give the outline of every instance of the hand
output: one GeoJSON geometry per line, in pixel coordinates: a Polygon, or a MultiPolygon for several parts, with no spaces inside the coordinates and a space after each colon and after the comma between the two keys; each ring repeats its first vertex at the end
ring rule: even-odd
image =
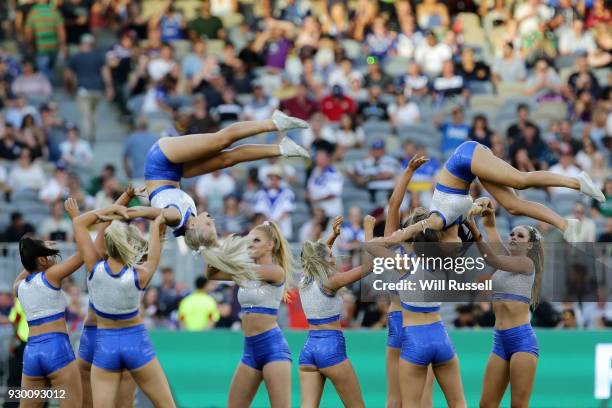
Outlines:
{"type": "Polygon", "coordinates": [[[404,241],[403,233],[404,233],[403,229],[401,229],[396,231],[389,236],[384,240],[385,243],[390,244],[398,244],[404,241]]]}
{"type": "Polygon", "coordinates": [[[341,216],[337,216],[333,219],[332,224],[332,230],[334,235],[339,236],[341,232],[341,228],[343,221],[343,217],[341,216]]]}
{"type": "Polygon", "coordinates": [[[416,156],[412,158],[408,164],[408,165],[407,169],[414,171],[416,170],[424,164],[430,160],[424,156],[422,156],[416,157],[416,156]]]}
{"type": "Polygon", "coordinates": [[[77,217],[80,213],[77,201],[73,198],[71,197],[64,201],[64,207],[66,211],[71,219],[72,220],[77,217]]]}
{"type": "Polygon", "coordinates": [[[106,90],[106,96],[107,100],[112,101],[114,98],[114,89],[112,87],[108,87],[106,90]]]}
{"type": "Polygon", "coordinates": [[[127,207],[120,205],[115,204],[110,206],[105,210],[103,215],[111,215],[113,214],[121,217],[125,220],[129,219],[129,217],[127,207]]]}
{"type": "Polygon", "coordinates": [[[116,220],[121,221],[125,220],[125,218],[123,216],[114,214],[116,215],[98,215],[98,221],[101,222],[111,222],[116,220]]]}
{"type": "Polygon", "coordinates": [[[373,230],[376,222],[376,218],[370,215],[366,215],[364,218],[363,222],[363,226],[365,230],[373,230]]]}

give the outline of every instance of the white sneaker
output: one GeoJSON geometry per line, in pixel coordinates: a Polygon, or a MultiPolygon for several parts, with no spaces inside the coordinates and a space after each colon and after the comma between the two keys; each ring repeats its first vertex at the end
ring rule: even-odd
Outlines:
{"type": "Polygon", "coordinates": [[[585,194],[595,199],[600,202],[605,202],[605,196],[601,190],[597,188],[590,177],[586,172],[582,171],[577,178],[580,183],[580,191],[585,194]]]}
{"type": "Polygon", "coordinates": [[[305,129],[309,127],[308,123],[301,119],[289,116],[285,114],[279,110],[275,110],[272,116],[272,120],[276,126],[278,131],[284,131],[294,129],[305,129]]]}
{"type": "Polygon", "coordinates": [[[566,229],[563,233],[563,238],[569,243],[574,243],[578,241],[579,220],[575,219],[567,219],[568,224],[566,229]]]}
{"type": "Polygon", "coordinates": [[[301,146],[295,143],[294,141],[287,137],[284,137],[281,141],[279,145],[280,150],[282,157],[300,157],[306,159],[310,159],[310,155],[308,151],[301,146]]]}

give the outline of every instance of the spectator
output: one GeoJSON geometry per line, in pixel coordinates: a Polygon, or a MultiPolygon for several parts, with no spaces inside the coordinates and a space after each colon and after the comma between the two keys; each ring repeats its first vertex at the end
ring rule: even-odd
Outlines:
{"type": "Polygon", "coordinates": [[[336,147],[336,157],[340,159],[346,150],[352,148],[359,148],[363,146],[365,141],[365,134],[362,128],[358,126],[356,118],[346,113],[342,115],[338,129],[329,125],[324,127],[321,132],[321,137],[328,142],[333,143],[336,147]]]}
{"type": "Polygon", "coordinates": [[[103,208],[112,205],[119,197],[123,191],[123,188],[115,177],[105,179],[102,184],[102,189],[97,192],[94,197],[95,201],[94,208],[103,208]]]}
{"type": "Polygon", "coordinates": [[[576,66],[576,71],[571,74],[568,79],[565,94],[568,99],[573,99],[582,91],[589,91],[594,96],[598,96],[600,93],[600,87],[598,79],[589,68],[587,57],[584,54],[576,59],[575,68],[576,66]]]}
{"type": "Polygon", "coordinates": [[[545,160],[547,156],[547,148],[543,141],[539,138],[537,130],[534,126],[527,125],[523,132],[523,137],[519,139],[510,146],[509,153],[512,164],[521,171],[527,172],[542,169],[542,164],[545,160]]]}
{"type": "Polygon", "coordinates": [[[435,156],[431,157],[427,155],[426,149],[420,145],[416,145],[408,139],[404,144],[403,148],[404,152],[403,156],[400,161],[402,169],[406,169],[410,161],[413,157],[424,156],[428,156],[429,161],[420,166],[414,173],[409,187],[411,191],[418,192],[430,192],[433,185],[436,175],[440,169],[441,165],[435,156]]]}
{"type": "Polygon", "coordinates": [[[149,21],[149,29],[159,29],[161,36],[161,41],[169,43],[183,38],[183,32],[187,25],[182,12],[176,9],[174,4],[174,0],[166,0],[158,10],[151,17],[149,21]]]}
{"type": "Polygon", "coordinates": [[[432,0],[425,0],[421,3],[417,5],[416,11],[416,15],[419,27],[424,30],[433,30],[439,27],[448,27],[450,22],[447,6],[443,3],[432,0]]]}
{"type": "Polygon", "coordinates": [[[253,100],[245,106],[244,111],[245,118],[248,120],[262,120],[269,119],[272,115],[273,111],[277,108],[279,103],[277,99],[266,94],[263,89],[262,83],[258,81],[253,84],[253,100]]]}
{"type": "Polygon", "coordinates": [[[229,86],[222,91],[222,103],[216,107],[212,109],[211,115],[215,122],[219,122],[224,127],[231,123],[239,121],[243,115],[243,107],[237,102],[234,90],[229,86]]]}
{"type": "Polygon", "coordinates": [[[19,158],[16,164],[12,169],[9,175],[8,184],[13,192],[24,190],[28,190],[39,191],[46,183],[46,178],[42,169],[37,163],[33,163],[32,161],[30,149],[26,148],[22,148],[19,158]]]}
{"type": "Polygon", "coordinates": [[[134,184],[139,184],[140,180],[144,180],[144,168],[147,153],[158,140],[158,136],[148,130],[146,122],[144,118],[139,118],[136,123],[133,133],[128,136],[125,141],[123,153],[123,164],[126,175],[134,184]]]}
{"type": "Polygon", "coordinates": [[[561,55],[571,55],[580,52],[587,54],[591,54],[595,52],[597,48],[594,38],[591,32],[585,30],[584,23],[581,19],[575,19],[572,25],[572,29],[564,30],[559,37],[559,51],[561,55]]]}
{"type": "Polygon", "coordinates": [[[35,231],[31,224],[30,224],[24,220],[22,213],[18,212],[12,212],[10,218],[10,223],[6,230],[3,232],[1,242],[18,242],[26,234],[34,233],[35,231]]]}
{"type": "Polygon", "coordinates": [[[136,37],[135,31],[131,30],[126,30],[121,35],[119,43],[115,44],[105,55],[107,68],[110,70],[111,81],[113,85],[114,100],[119,108],[121,113],[124,117],[129,116],[129,111],[127,105],[127,98],[126,85],[129,79],[130,73],[132,69],[132,61],[135,55],[136,50],[134,44],[136,37]]]}
{"type": "Polygon", "coordinates": [[[309,97],[307,88],[305,83],[300,83],[297,88],[297,92],[295,96],[281,101],[280,105],[280,109],[287,114],[308,121],[319,109],[318,103],[316,101],[309,97]]]}
{"type": "Polygon", "coordinates": [[[503,52],[502,57],[495,60],[492,66],[492,81],[496,86],[503,82],[521,82],[525,80],[527,74],[524,61],[515,54],[514,45],[510,42],[505,42],[503,46],[503,52]]]}
{"type": "Polygon", "coordinates": [[[562,98],[560,94],[562,88],[560,79],[552,67],[549,67],[548,63],[545,59],[541,59],[536,62],[534,70],[525,83],[525,94],[535,98],[537,102],[558,101],[562,98]]]}
{"type": "Polygon", "coordinates": [[[18,135],[14,128],[9,124],[0,122],[0,136],[2,136],[0,139],[0,158],[5,159],[11,161],[15,160],[20,157],[23,149],[26,148],[25,144],[18,140],[18,135]]]}
{"type": "Polygon", "coordinates": [[[50,97],[52,90],[49,79],[36,71],[34,62],[31,60],[25,60],[22,65],[22,73],[12,82],[12,93],[22,95],[31,100],[43,100],[50,97]]]}
{"type": "Polygon", "coordinates": [[[206,292],[207,280],[204,276],[199,276],[195,281],[195,291],[181,300],[178,309],[178,319],[184,329],[188,331],[203,331],[212,328],[220,318],[220,316],[215,299],[206,292]]]}
{"type": "Polygon", "coordinates": [[[491,139],[493,132],[489,127],[488,121],[487,117],[483,114],[477,114],[474,118],[469,133],[469,139],[476,141],[490,148],[491,146],[491,139]]]}
{"type": "Polygon", "coordinates": [[[83,135],[87,140],[91,142],[95,141],[95,134],[96,124],[95,119],[97,107],[104,96],[104,90],[106,93],[106,97],[111,101],[114,97],[114,92],[110,70],[106,65],[105,54],[93,49],[95,38],[90,34],[86,34],[82,36],[78,53],[71,57],[65,74],[68,82],[77,88],[77,100],[82,122],[83,135]]]}
{"type": "Polygon", "coordinates": [[[408,65],[407,74],[403,80],[406,95],[410,97],[419,98],[426,96],[429,90],[429,80],[426,76],[421,73],[421,69],[419,65],[415,62],[410,62],[408,65]]]}
{"type": "Polygon", "coordinates": [[[352,75],[362,76],[359,72],[353,68],[353,64],[351,60],[347,57],[345,57],[332,69],[326,81],[326,85],[331,87],[335,85],[341,86],[344,90],[348,90],[350,86],[350,79],[352,75]]]}
{"type": "Polygon", "coordinates": [[[384,60],[387,55],[394,47],[396,37],[396,33],[389,30],[386,25],[386,22],[383,17],[378,17],[374,19],[371,29],[371,32],[366,36],[365,41],[366,46],[369,48],[369,54],[380,60],[384,60]]]}
{"type": "Polygon", "coordinates": [[[72,241],[72,224],[69,219],[64,217],[64,209],[62,200],[58,200],[51,204],[51,215],[42,222],[38,229],[38,233],[44,240],[59,241],[72,241]]]}
{"type": "Polygon", "coordinates": [[[578,326],[575,311],[572,309],[564,309],[562,312],[562,318],[561,325],[560,327],[564,329],[574,329],[578,328],[578,326]]]}
{"type": "Polygon", "coordinates": [[[207,211],[214,215],[221,214],[223,209],[223,198],[235,191],[235,180],[223,170],[218,170],[211,173],[200,176],[197,180],[195,189],[197,198],[207,203],[207,211]]]}
{"type": "Polygon", "coordinates": [[[387,109],[391,124],[396,128],[413,125],[420,122],[420,113],[418,105],[413,101],[408,99],[404,93],[400,91],[395,94],[395,102],[390,104],[387,109]]]}
{"type": "Polygon", "coordinates": [[[226,33],[224,29],[222,20],[218,17],[211,14],[211,5],[210,0],[203,0],[201,3],[200,12],[199,16],[189,22],[187,26],[188,28],[190,38],[193,40],[197,38],[218,39],[223,39],[226,37],[226,33]]]}
{"type": "Polygon", "coordinates": [[[608,216],[605,221],[605,230],[599,236],[597,242],[605,243],[609,243],[612,242],[612,217],[608,216]]]}
{"type": "Polygon", "coordinates": [[[276,71],[284,69],[288,55],[292,48],[292,44],[288,37],[293,28],[293,24],[277,20],[270,19],[266,21],[265,29],[257,36],[253,45],[254,52],[263,53],[266,67],[276,71]]]}
{"type": "Polygon", "coordinates": [[[425,35],[425,41],[416,49],[415,56],[415,60],[422,68],[425,74],[431,77],[438,76],[442,70],[443,62],[452,59],[452,52],[450,48],[447,44],[438,42],[435,33],[429,30],[425,35]]]}
{"type": "Polygon", "coordinates": [[[263,184],[267,183],[268,179],[268,172],[271,170],[277,170],[280,168],[282,175],[282,179],[280,183],[281,187],[286,187],[290,185],[296,184],[298,180],[296,169],[291,165],[286,162],[281,161],[278,157],[272,157],[267,159],[266,158],[266,163],[261,165],[257,170],[258,178],[260,183],[263,184]]]}
{"type": "Polygon", "coordinates": [[[327,217],[334,217],[343,213],[342,194],[344,179],[341,173],[333,166],[330,153],[323,149],[318,149],[315,155],[315,166],[307,182],[307,198],[313,208],[322,208],[327,217]]]}
{"type": "Polygon", "coordinates": [[[575,204],[572,213],[572,218],[579,219],[579,226],[578,228],[576,242],[596,242],[596,226],[594,220],[587,216],[586,211],[585,205],[579,202],[575,204]]]}
{"type": "Polygon", "coordinates": [[[452,118],[450,122],[441,123],[441,118],[439,117],[435,119],[439,124],[439,128],[442,134],[442,139],[440,149],[443,155],[447,155],[453,151],[462,143],[468,139],[470,130],[470,126],[465,123],[464,116],[464,110],[460,105],[456,105],[452,108],[451,115],[452,113],[452,118]]]}
{"type": "Polygon", "coordinates": [[[528,105],[520,103],[517,107],[517,122],[511,125],[507,130],[507,139],[509,144],[511,144],[516,140],[522,138],[524,130],[528,125],[536,128],[537,132],[537,136],[539,137],[539,128],[529,119],[530,109],[528,105]]]}
{"type": "Polygon", "coordinates": [[[381,69],[380,63],[375,59],[368,62],[368,71],[364,78],[364,83],[367,88],[370,88],[374,86],[377,86],[386,91],[391,91],[393,84],[393,79],[381,69]]]}
{"type": "Polygon", "coordinates": [[[464,79],[459,75],[455,74],[452,60],[448,60],[443,62],[441,75],[433,80],[432,86],[433,96],[437,99],[443,100],[446,98],[457,96],[468,96],[468,91],[464,79]]]}
{"type": "Polygon", "coordinates": [[[58,54],[66,56],[66,33],[64,27],[64,21],[61,15],[54,7],[49,4],[49,0],[37,0],[35,5],[29,11],[25,24],[25,34],[26,38],[34,47],[36,51],[36,62],[39,70],[51,81],[53,76],[53,71],[58,54]]]}
{"type": "Polygon", "coordinates": [[[80,139],[78,126],[68,123],[66,126],[68,139],[61,143],[60,143],[59,147],[61,154],[61,160],[67,164],[74,167],[87,167],[91,164],[93,157],[91,146],[87,141],[80,139]]]}
{"type": "Polygon", "coordinates": [[[172,45],[163,43],[160,49],[159,55],[151,58],[147,65],[147,72],[154,81],[159,81],[170,75],[175,78],[175,75],[178,70],[178,66],[174,58],[172,45]]]}
{"type": "Polygon", "coordinates": [[[424,40],[423,34],[417,30],[413,16],[406,16],[400,20],[401,31],[398,36],[396,43],[396,47],[398,56],[410,59],[414,57],[416,48],[421,45],[424,40]]]}
{"type": "Polygon", "coordinates": [[[314,207],[312,210],[311,217],[300,227],[299,234],[299,242],[304,242],[308,240],[316,241],[322,238],[327,227],[329,222],[329,217],[325,213],[323,209],[319,207],[314,207]]]}
{"type": "Polygon", "coordinates": [[[360,103],[357,112],[362,122],[373,121],[384,121],[388,119],[387,108],[387,104],[383,102],[380,98],[382,91],[378,85],[374,85],[368,88],[368,100],[360,103]]]}
{"type": "Polygon", "coordinates": [[[371,143],[369,155],[362,161],[356,163],[355,168],[347,174],[355,184],[367,188],[370,194],[370,199],[372,203],[376,202],[376,194],[383,191],[387,197],[394,188],[395,180],[395,176],[398,172],[399,168],[397,160],[386,154],[384,140],[378,139],[371,143]]]}
{"type": "Polygon", "coordinates": [[[341,251],[341,254],[351,256],[351,265],[358,265],[361,260],[361,247],[363,244],[365,239],[364,232],[362,225],[363,219],[360,208],[356,206],[351,206],[348,211],[348,220],[343,223],[337,244],[337,248],[341,251]]]}
{"type": "Polygon", "coordinates": [[[231,234],[237,234],[241,235],[247,230],[248,220],[245,214],[240,210],[239,199],[235,192],[224,197],[223,214],[217,221],[217,230],[221,237],[225,237],[231,234]]]}
{"type": "Polygon", "coordinates": [[[90,33],[89,14],[90,1],[86,2],[83,0],[70,0],[62,2],[59,8],[64,20],[67,39],[67,43],[71,45],[77,45],[82,35],[90,33]]]}
{"type": "Polygon", "coordinates": [[[459,63],[456,70],[468,84],[473,81],[490,81],[490,68],[484,61],[476,61],[474,57],[474,52],[473,48],[467,47],[462,50],[460,64],[459,63]]]}
{"type": "Polygon", "coordinates": [[[62,200],[68,196],[68,184],[69,176],[66,170],[65,164],[62,162],[57,162],[53,178],[50,179],[40,191],[38,198],[43,202],[49,205],[58,200],[62,200]]]}
{"type": "Polygon", "coordinates": [[[277,223],[284,237],[290,240],[293,236],[292,229],[291,214],[295,209],[295,197],[293,191],[288,188],[281,186],[283,174],[281,166],[275,166],[269,168],[267,172],[267,186],[257,192],[256,199],[256,203],[253,209],[254,212],[263,214],[269,219],[277,223]]]}
{"type": "MultiPolygon", "coordinates": [[[[574,157],[572,148],[569,146],[564,144],[561,148],[559,163],[551,167],[549,171],[562,175],[566,177],[576,177],[580,174],[580,170],[574,163],[575,158],[574,157]]],[[[560,194],[565,194],[566,196],[573,191],[562,187],[553,187],[549,189],[553,195],[560,194]]]]}
{"type": "Polygon", "coordinates": [[[157,287],[158,299],[157,303],[158,311],[157,313],[161,316],[166,318],[170,317],[172,313],[178,309],[180,298],[180,294],[177,289],[177,285],[174,278],[174,271],[172,267],[161,267],[161,285],[157,287]]]}
{"type": "Polygon", "coordinates": [[[193,113],[188,133],[214,133],[218,128],[218,122],[209,114],[205,98],[201,95],[196,95],[193,99],[193,113]]]}
{"type": "Polygon", "coordinates": [[[320,101],[321,111],[330,122],[338,122],[344,113],[353,114],[356,112],[356,105],[353,99],[345,95],[342,87],[338,85],[334,85],[332,88],[332,93],[326,96],[320,101]]]}
{"type": "Polygon", "coordinates": [[[608,292],[606,286],[601,286],[597,292],[597,302],[587,302],[583,303],[583,315],[585,323],[585,327],[589,329],[599,329],[611,326],[612,320],[612,302],[607,301],[608,292]]]}
{"type": "Polygon", "coordinates": [[[539,0],[529,0],[517,6],[514,13],[514,18],[518,26],[518,33],[521,39],[524,40],[529,36],[538,31],[541,24],[544,24],[551,19],[553,15],[553,11],[539,0]]]}

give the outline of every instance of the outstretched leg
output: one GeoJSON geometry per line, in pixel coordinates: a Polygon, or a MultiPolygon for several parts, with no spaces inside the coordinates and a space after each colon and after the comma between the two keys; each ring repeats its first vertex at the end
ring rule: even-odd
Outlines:
{"type": "Polygon", "coordinates": [[[308,124],[304,121],[300,119],[288,116],[279,111],[275,111],[270,120],[238,122],[231,125],[215,133],[207,134],[195,134],[169,138],[162,138],[159,142],[159,146],[168,159],[174,163],[187,163],[191,161],[200,160],[214,155],[227,148],[236,141],[262,133],[271,132],[281,132],[297,128],[307,128],[308,124]]]}
{"type": "Polygon", "coordinates": [[[230,167],[238,163],[251,161],[280,156],[291,157],[299,157],[308,158],[309,156],[307,151],[293,142],[291,139],[284,138],[280,145],[271,144],[267,145],[263,145],[248,144],[225,150],[214,156],[203,160],[201,159],[186,163],[183,167],[183,176],[189,178],[209,173],[221,169],[230,167]]]}
{"type": "Polygon", "coordinates": [[[586,173],[582,172],[579,177],[570,177],[564,176],[548,171],[521,172],[503,160],[497,157],[488,149],[480,145],[475,148],[471,164],[471,172],[481,180],[521,190],[533,187],[564,187],[579,191],[587,195],[600,201],[605,199],[603,193],[595,186],[586,173]]]}
{"type": "Polygon", "coordinates": [[[508,211],[511,215],[516,216],[524,215],[537,220],[545,222],[554,226],[563,232],[567,229],[568,221],[544,205],[522,199],[518,196],[512,188],[481,180],[483,187],[494,197],[496,201],[508,211]]]}

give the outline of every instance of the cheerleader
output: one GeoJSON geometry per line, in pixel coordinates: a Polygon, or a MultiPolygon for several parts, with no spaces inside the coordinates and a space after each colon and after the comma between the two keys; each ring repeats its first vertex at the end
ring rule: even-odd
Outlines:
{"type": "Polygon", "coordinates": [[[530,305],[533,309],[537,305],[544,264],[542,238],[538,230],[530,226],[517,226],[511,231],[506,248],[496,228],[494,209],[489,203],[487,210],[483,214],[483,226],[491,246],[484,241],[473,220],[467,223],[477,245],[487,264],[497,269],[492,276],[492,298],[495,317],[495,330],[493,348],[486,367],[480,404],[481,407],[498,407],[509,383],[512,407],[527,407],[531,396],[538,358],[538,348],[537,339],[530,323],[530,305]]]}
{"type": "Polygon", "coordinates": [[[162,138],[152,147],[147,156],[145,164],[145,184],[151,207],[134,207],[129,209],[127,217],[131,219],[140,217],[155,219],[159,214],[163,214],[166,224],[173,229],[175,236],[185,236],[185,242],[194,250],[198,249],[203,238],[211,236],[210,220],[206,212],[198,216],[193,199],[180,188],[180,182],[183,177],[189,178],[205,174],[243,162],[278,156],[310,158],[308,152],[288,138],[283,138],[279,145],[243,145],[231,149],[227,149],[231,144],[245,138],[264,132],[280,132],[297,128],[308,128],[307,123],[302,120],[288,116],[279,111],[275,111],[270,120],[243,122],[235,123],[214,134],[195,134],[183,136],[162,138]]]}
{"type": "Polygon", "coordinates": [[[456,238],[458,226],[467,219],[473,204],[468,189],[477,176],[484,188],[512,215],[524,215],[551,224],[563,232],[564,239],[569,242],[575,242],[577,238],[578,219],[564,219],[546,206],[519,198],[513,189],[525,189],[533,187],[565,187],[579,191],[601,202],[605,199],[604,195],[594,184],[587,173],[583,172],[577,177],[568,177],[545,171],[521,172],[493,154],[488,148],[475,141],[468,141],[457,147],[440,172],[430,206],[430,216],[420,224],[395,232],[393,242],[402,242],[410,239],[425,228],[440,230],[452,229],[456,238]]]}
{"type": "MultiPolygon", "coordinates": [[[[402,326],[402,309],[398,291],[389,291],[390,304],[387,319],[388,336],[387,338],[386,361],[387,397],[386,408],[401,408],[401,399],[398,375],[398,368],[400,357],[402,326]]],[[[429,160],[422,156],[412,158],[404,172],[400,177],[389,200],[384,232],[384,236],[388,237],[399,228],[401,219],[401,205],[411,179],[415,171],[429,160]]],[[[420,406],[424,408],[432,406],[433,383],[434,378],[433,371],[429,367],[422,401],[420,406]]],[[[398,251],[401,255],[405,254],[402,246],[397,246],[398,251]]]]}
{"type": "Polygon", "coordinates": [[[291,407],[291,353],[287,343],[277,323],[277,313],[281,302],[287,295],[287,288],[291,280],[292,260],[289,245],[274,222],[267,221],[251,230],[246,238],[228,237],[225,241],[223,248],[228,258],[216,257],[222,252],[213,250],[207,251],[205,259],[218,261],[209,262],[205,274],[211,280],[233,280],[239,285],[238,298],[243,315],[242,326],[245,335],[243,355],[232,380],[227,407],[249,407],[263,379],[267,390],[271,407],[291,407]]]}
{"type": "MultiPolygon", "coordinates": [[[[401,290],[399,294],[402,310],[402,328],[400,357],[398,375],[402,407],[409,408],[421,406],[425,397],[428,373],[428,365],[432,366],[433,373],[445,396],[448,406],[454,408],[466,407],[458,360],[453,345],[443,324],[440,313],[440,302],[423,302],[423,294],[408,290],[401,290]]],[[[408,245],[407,253],[427,254],[432,250],[430,242],[440,242],[440,231],[427,230],[421,232],[414,237],[414,243],[408,245]]],[[[373,256],[384,257],[394,257],[396,253],[379,244],[395,243],[390,237],[374,239],[366,248],[373,256]]],[[[421,280],[428,279],[427,272],[422,267],[415,270],[397,270],[402,275],[400,279],[421,280]]],[[[416,209],[407,220],[408,225],[417,224],[428,218],[428,211],[422,207],[416,209]]],[[[431,257],[439,256],[439,253],[431,253],[431,257]]]]}
{"type": "MultiPolygon", "coordinates": [[[[53,242],[34,239],[30,236],[24,236],[19,243],[20,258],[24,269],[17,277],[13,287],[13,295],[17,297],[23,308],[29,327],[29,337],[24,351],[21,387],[25,389],[43,389],[50,382],[52,387],[57,390],[65,390],[66,398],[60,400],[60,407],[81,407],[82,389],[77,365],[67,331],[65,316],[67,301],[61,290],[62,281],[82,266],[83,260],[79,252],[62,262],[58,262],[60,251],[53,247],[53,242]]],[[[21,407],[36,407],[42,405],[39,401],[23,399],[20,404],[21,407]]],[[[66,201],[64,205],[71,219],[78,216],[78,209],[69,207],[66,201]]]]}
{"type": "MultiPolygon", "coordinates": [[[[97,329],[91,371],[92,398],[94,407],[110,407],[116,404],[123,370],[129,370],[133,379],[156,407],[175,407],[169,385],[157,358],[139,313],[141,297],[157,268],[161,254],[162,238],[165,232],[163,216],[159,216],[151,223],[149,243],[145,241],[138,229],[119,221],[113,221],[105,230],[103,234],[105,253],[100,252],[90,238],[87,228],[109,215],[118,214],[125,216],[125,207],[114,205],[104,209],[88,212],[76,218],[73,223],[75,240],[89,273],[87,282],[90,298],[90,307],[96,314],[97,329]],[[146,253],[148,259],[143,263],[138,263],[146,253]]],[[[76,206],[76,202],[69,201],[68,206],[76,206]]]]}
{"type": "MultiPolygon", "coordinates": [[[[96,341],[97,321],[95,313],[91,307],[89,307],[80,339],[78,351],[77,363],[81,377],[83,392],[83,399],[82,408],[89,408],[93,406],[91,384],[91,366],[93,359],[96,341]]],[[[120,408],[128,408],[133,406],[136,385],[128,371],[124,370],[122,373],[117,399],[114,406],[120,408]]],[[[111,222],[106,222],[99,225],[95,243],[98,253],[106,253],[104,246],[104,232],[111,222]]],[[[131,185],[118,199],[114,204],[126,206],[135,195],[135,192],[131,185]]]]}
{"type": "MultiPolygon", "coordinates": [[[[306,241],[303,246],[301,255],[302,275],[299,291],[302,305],[309,324],[309,330],[307,340],[301,351],[299,359],[300,369],[299,373],[301,389],[301,408],[319,407],[326,378],[331,380],[344,405],[348,407],[365,407],[359,383],[353,367],[346,354],[345,341],[340,324],[340,318],[343,303],[340,289],[364,277],[372,269],[365,266],[360,266],[343,273],[337,273],[336,260],[332,251],[333,244],[339,233],[342,217],[337,217],[333,224],[338,226],[326,243],[319,241],[306,241]]],[[[371,240],[376,219],[368,215],[364,220],[365,240],[371,240]]]]}

